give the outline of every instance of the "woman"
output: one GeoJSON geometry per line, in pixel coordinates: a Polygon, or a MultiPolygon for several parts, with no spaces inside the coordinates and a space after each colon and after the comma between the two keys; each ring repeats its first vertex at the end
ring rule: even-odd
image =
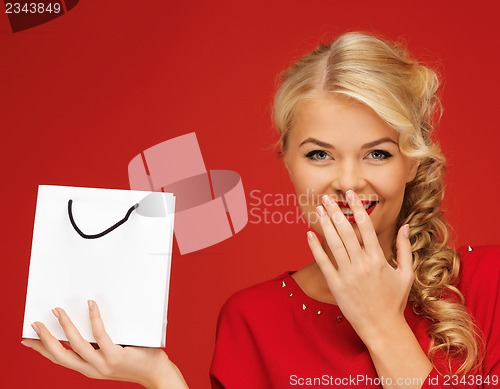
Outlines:
{"type": "MultiPolygon", "coordinates": [[[[219,318],[216,347],[211,370],[213,388],[278,388],[295,386],[424,387],[495,387],[500,373],[500,334],[491,323],[500,316],[496,303],[499,293],[500,250],[496,247],[456,251],[448,246],[448,228],[440,208],[443,196],[444,157],[430,137],[439,117],[438,81],[434,72],[413,59],[400,47],[368,35],[348,33],[306,55],[285,71],[275,99],[275,124],[280,133],[281,155],[298,195],[309,200],[301,208],[312,228],[322,239],[309,230],[308,240],[315,262],[299,271],[285,273],[275,279],[237,293],[224,305],[219,318]]],[[[66,333],[74,351],[66,350],[38,321],[34,326],[42,341],[24,340],[26,344],[53,361],[93,377],[136,382],[151,388],[186,388],[181,374],[162,351],[115,346],[105,332],[95,302],[89,302],[90,316],[99,351],[82,339],[63,310],[57,307],[54,312],[66,333]]]]}

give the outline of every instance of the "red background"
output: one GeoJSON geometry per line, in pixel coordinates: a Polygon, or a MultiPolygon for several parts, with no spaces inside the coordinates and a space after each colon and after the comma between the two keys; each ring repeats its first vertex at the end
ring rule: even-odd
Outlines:
{"type": "MultiPolygon", "coordinates": [[[[239,171],[249,201],[251,191],[274,194],[293,193],[287,177],[270,145],[277,139],[270,123],[270,106],[277,73],[294,59],[323,40],[349,30],[371,31],[393,39],[403,38],[414,55],[436,66],[446,79],[443,93],[445,112],[438,137],[449,160],[446,210],[456,232],[456,245],[500,243],[498,228],[499,163],[498,88],[500,84],[500,54],[498,46],[500,27],[495,2],[376,1],[219,1],[81,1],[71,12],[46,24],[13,34],[2,6],[0,17],[1,128],[3,139],[1,157],[2,201],[2,358],[0,387],[21,388],[135,387],[131,384],[94,381],[55,365],[20,345],[37,186],[47,184],[128,189],[127,164],[138,152],[167,139],[196,130],[207,168],[239,171]]],[[[193,388],[207,388],[217,314],[223,302],[233,291],[307,264],[312,258],[306,243],[304,224],[249,223],[238,235],[215,246],[181,257],[177,250],[173,256],[167,350],[193,388]]],[[[294,211],[294,206],[275,206],[267,209],[281,214],[294,211]]]]}

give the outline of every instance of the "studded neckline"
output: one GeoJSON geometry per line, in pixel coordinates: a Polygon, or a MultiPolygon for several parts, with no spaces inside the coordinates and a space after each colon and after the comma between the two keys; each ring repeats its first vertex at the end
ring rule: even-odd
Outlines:
{"type": "MultiPolygon", "coordinates": [[[[309,315],[319,317],[327,317],[338,322],[347,322],[344,317],[338,305],[320,301],[311,297],[304,292],[292,276],[295,271],[288,271],[276,279],[276,284],[283,294],[283,299],[286,299],[291,304],[296,307],[297,310],[309,315]]],[[[410,315],[412,310],[410,302],[408,302],[405,308],[405,316],[410,315]]]]}
{"type": "Polygon", "coordinates": [[[290,271],[283,274],[277,281],[277,286],[283,291],[283,297],[287,299],[289,303],[296,306],[298,311],[302,311],[306,314],[322,317],[326,316],[333,317],[339,322],[340,322],[344,319],[341,310],[337,305],[317,300],[311,297],[305,293],[292,276],[295,271],[290,271]]]}

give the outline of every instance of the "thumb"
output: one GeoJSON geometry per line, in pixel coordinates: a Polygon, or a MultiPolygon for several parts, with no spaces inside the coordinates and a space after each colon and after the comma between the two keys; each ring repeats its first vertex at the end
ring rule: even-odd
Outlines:
{"type": "Polygon", "coordinates": [[[411,244],[409,238],[409,225],[405,224],[399,229],[396,242],[397,258],[397,269],[404,274],[408,275],[413,274],[413,265],[412,267],[413,260],[411,248],[411,244]]]}

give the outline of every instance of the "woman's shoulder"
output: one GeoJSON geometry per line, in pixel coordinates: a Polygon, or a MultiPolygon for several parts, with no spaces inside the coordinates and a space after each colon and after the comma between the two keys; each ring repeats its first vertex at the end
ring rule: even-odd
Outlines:
{"type": "Polygon", "coordinates": [[[492,244],[488,245],[473,245],[461,246],[458,250],[461,256],[462,260],[482,260],[488,261],[497,259],[497,261],[500,261],[500,244],[492,244]]]}
{"type": "Polygon", "coordinates": [[[459,287],[465,298],[465,302],[468,308],[475,318],[485,325],[492,320],[494,315],[498,315],[500,311],[500,307],[498,307],[498,299],[500,295],[500,287],[499,283],[500,275],[500,245],[486,245],[482,246],[466,246],[462,247],[458,250],[461,260],[461,269],[459,287]]]}
{"type": "Polygon", "coordinates": [[[240,290],[231,295],[222,306],[221,315],[230,314],[232,315],[264,310],[273,305],[273,302],[280,298],[282,291],[282,286],[287,284],[291,278],[292,271],[287,271],[276,277],[240,290]]]}
{"type": "Polygon", "coordinates": [[[498,288],[498,283],[500,272],[500,245],[485,245],[481,246],[461,246],[458,251],[461,259],[461,279],[460,283],[464,292],[469,288],[493,287],[498,288]]]}

